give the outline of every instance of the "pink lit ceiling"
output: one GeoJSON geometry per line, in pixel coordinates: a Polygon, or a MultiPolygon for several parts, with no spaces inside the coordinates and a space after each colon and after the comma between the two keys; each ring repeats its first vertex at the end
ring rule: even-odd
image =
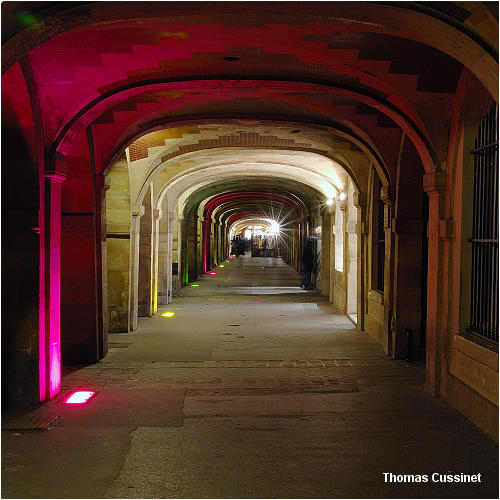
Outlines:
{"type": "Polygon", "coordinates": [[[219,2],[216,9],[205,2],[141,2],[85,2],[75,7],[47,2],[51,7],[31,3],[33,12],[47,21],[32,32],[20,25],[27,22],[20,3],[4,8],[6,43],[4,66],[11,73],[7,79],[14,84],[20,79],[19,70],[9,64],[22,57],[29,90],[37,94],[46,150],[71,156],[77,138],[88,126],[92,130],[97,170],[105,169],[118,152],[148,131],[187,122],[197,123],[201,120],[227,120],[237,118],[322,125],[359,139],[367,136],[388,162],[402,130],[423,150],[429,151],[430,162],[443,132],[442,121],[451,115],[452,101],[465,63],[477,75],[486,68],[489,55],[481,61],[473,59],[474,50],[491,51],[489,34],[478,32],[476,42],[463,41],[461,51],[457,51],[450,32],[459,40],[462,35],[452,32],[448,19],[462,23],[468,31],[478,5],[426,8],[423,1],[419,14],[408,7],[398,8],[367,2],[277,2],[219,2]]]}

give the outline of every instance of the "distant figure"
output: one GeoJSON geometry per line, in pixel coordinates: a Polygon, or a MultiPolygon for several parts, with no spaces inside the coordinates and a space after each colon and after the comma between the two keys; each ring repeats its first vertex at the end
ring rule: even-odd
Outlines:
{"type": "Polygon", "coordinates": [[[268,257],[269,255],[268,241],[267,238],[264,238],[262,242],[263,251],[263,255],[264,257],[268,257]]]}
{"type": "Polygon", "coordinates": [[[240,255],[244,255],[245,251],[244,243],[239,237],[235,237],[235,238],[232,243],[231,255],[235,255],[237,259],[240,255]]]}
{"type": "Polygon", "coordinates": [[[243,255],[245,254],[245,245],[243,240],[239,239],[237,241],[236,256],[243,255]]]}
{"type": "Polygon", "coordinates": [[[312,289],[311,274],[313,270],[314,255],[313,248],[313,242],[310,240],[308,240],[304,248],[303,253],[301,258],[302,266],[302,272],[303,278],[300,286],[305,289],[312,289]]]}

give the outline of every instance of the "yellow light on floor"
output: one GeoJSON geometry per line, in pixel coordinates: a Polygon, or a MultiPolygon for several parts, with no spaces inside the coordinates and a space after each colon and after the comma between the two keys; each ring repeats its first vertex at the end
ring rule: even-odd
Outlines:
{"type": "Polygon", "coordinates": [[[220,268],[224,268],[224,265],[220,264],[222,265],[217,266],[220,268]]]}
{"type": "Polygon", "coordinates": [[[166,312],[161,314],[162,317],[173,317],[175,314],[175,312],[169,311],[166,312]]]}

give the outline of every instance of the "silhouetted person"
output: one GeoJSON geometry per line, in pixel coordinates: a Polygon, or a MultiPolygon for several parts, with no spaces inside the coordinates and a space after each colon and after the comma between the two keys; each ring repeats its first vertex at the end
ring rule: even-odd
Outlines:
{"type": "Polygon", "coordinates": [[[313,268],[314,257],[313,246],[313,242],[310,240],[308,240],[304,248],[303,253],[301,258],[303,279],[302,280],[301,287],[305,289],[312,289],[311,275],[313,268]]]}
{"type": "Polygon", "coordinates": [[[245,253],[245,248],[244,243],[242,239],[238,237],[237,237],[233,240],[232,244],[231,255],[235,255],[236,258],[245,253]]]}
{"type": "Polygon", "coordinates": [[[268,241],[267,238],[264,238],[262,244],[263,251],[263,255],[264,257],[268,257],[269,255],[268,241]]]}
{"type": "Polygon", "coordinates": [[[239,255],[244,255],[245,253],[245,248],[244,241],[240,239],[237,242],[236,254],[237,258],[239,255]]]}

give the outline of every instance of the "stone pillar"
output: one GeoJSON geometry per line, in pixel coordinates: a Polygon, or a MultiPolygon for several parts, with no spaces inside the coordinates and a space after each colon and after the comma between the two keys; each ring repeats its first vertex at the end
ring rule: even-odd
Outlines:
{"type": "Polygon", "coordinates": [[[97,175],[95,178],[95,214],[96,254],[97,270],[96,268],[97,305],[98,350],[100,360],[108,353],[108,333],[109,329],[108,308],[107,298],[108,294],[107,287],[107,253],[106,230],[106,193],[109,188],[109,182],[105,175],[97,175]]]}
{"type": "MultiPolygon", "coordinates": [[[[100,314],[98,306],[97,287],[97,274],[100,263],[96,253],[97,248],[95,218],[95,212],[73,211],[76,207],[65,207],[62,216],[62,225],[61,288],[62,292],[61,315],[62,359],[65,365],[72,365],[97,362],[99,358],[99,341],[98,318],[100,314]]],[[[78,188],[79,180],[75,180],[75,186],[72,185],[74,180],[70,177],[68,181],[69,197],[78,188]]]]}
{"type": "Polygon", "coordinates": [[[169,294],[171,275],[171,271],[169,274],[169,262],[171,267],[171,257],[169,254],[171,251],[171,232],[169,232],[169,221],[170,213],[167,212],[167,216],[163,216],[163,209],[161,212],[161,216],[158,220],[158,228],[157,239],[158,243],[157,248],[157,272],[155,273],[157,276],[157,300],[159,305],[165,305],[169,303],[169,294]]]}
{"type": "Polygon", "coordinates": [[[104,177],[94,175],[91,161],[68,159],[69,176],[64,185],[62,205],[61,268],[61,328],[62,362],[67,365],[94,363],[103,357],[107,350],[107,312],[106,283],[107,279],[106,264],[106,242],[104,233],[105,223],[105,192],[107,188],[104,177]],[[84,166],[90,167],[90,171],[85,172],[84,166]]]}
{"type": "Polygon", "coordinates": [[[153,219],[153,259],[152,282],[151,315],[157,314],[159,284],[159,257],[160,235],[160,221],[162,217],[162,213],[161,209],[153,209],[152,213],[153,219]]]}
{"type": "MultiPolygon", "coordinates": [[[[426,343],[426,389],[435,396],[439,396],[440,392],[442,353],[441,345],[444,341],[440,328],[442,297],[439,292],[442,280],[442,267],[440,263],[444,255],[444,239],[440,239],[440,220],[444,217],[446,181],[446,171],[436,171],[424,175],[423,187],[429,196],[428,246],[428,265],[426,343]]],[[[446,237],[446,224],[443,224],[442,232],[446,237]]]]}
{"type": "Polygon", "coordinates": [[[41,122],[39,100],[29,61],[25,60],[9,68],[2,76],[2,147],[1,151],[3,188],[2,193],[2,280],[4,287],[2,298],[2,378],[2,409],[7,410],[10,405],[32,405],[47,398],[44,353],[45,345],[45,260],[46,238],[44,225],[45,215],[44,193],[46,180],[44,176],[45,165],[43,128],[41,122]],[[42,347],[42,358],[38,356],[42,347]]]}
{"type": "Polygon", "coordinates": [[[139,274],[139,260],[140,226],[140,220],[144,212],[144,206],[140,206],[134,205],[132,209],[130,241],[129,264],[130,274],[131,272],[130,291],[130,305],[129,312],[130,316],[129,325],[131,332],[138,328],[138,306],[139,300],[138,296],[139,274]]]}
{"type": "Polygon", "coordinates": [[[334,304],[335,300],[335,247],[336,243],[334,230],[336,214],[336,203],[334,203],[329,207],[330,215],[330,223],[329,227],[330,241],[330,275],[329,298],[329,302],[334,304]]]}
{"type": "Polygon", "coordinates": [[[131,282],[131,252],[132,248],[131,239],[131,210],[129,194],[129,172],[126,158],[124,156],[116,162],[108,176],[106,182],[110,185],[110,189],[106,192],[106,237],[107,269],[106,292],[108,314],[109,332],[127,332],[131,330],[130,318],[131,282]]]}
{"type": "MultiPolygon", "coordinates": [[[[4,312],[8,311],[2,318],[3,333],[2,338],[2,405],[31,405],[47,398],[45,370],[45,312],[43,308],[45,296],[43,280],[45,276],[44,267],[45,263],[44,254],[45,245],[40,240],[40,225],[38,219],[38,210],[34,206],[30,211],[24,207],[11,205],[7,208],[2,208],[2,279],[4,284],[8,286],[2,297],[4,312]],[[43,378],[38,377],[43,373],[43,378]]],[[[5,194],[2,201],[5,205],[5,194]]]]}
{"type": "Polygon", "coordinates": [[[32,405],[47,399],[45,357],[45,252],[49,245],[45,243],[46,237],[45,233],[44,188],[47,182],[58,182],[43,177],[43,153],[37,158],[31,157],[29,147],[21,131],[9,126],[7,119],[8,108],[5,101],[2,106],[2,163],[4,167],[2,202],[2,281],[5,287],[2,297],[2,306],[4,313],[2,317],[2,409],[8,409],[9,405],[32,405]]]}
{"type": "Polygon", "coordinates": [[[171,225],[172,229],[171,250],[170,254],[172,257],[171,263],[169,267],[172,276],[170,297],[179,293],[180,289],[185,283],[187,272],[186,268],[184,268],[184,275],[181,265],[183,262],[185,267],[188,263],[187,254],[188,248],[187,243],[183,236],[186,234],[186,221],[183,219],[178,219],[174,212],[171,225]]]}
{"type": "Polygon", "coordinates": [[[423,169],[417,152],[409,140],[402,136],[401,147],[396,176],[394,201],[391,213],[391,255],[393,264],[390,285],[392,291],[391,296],[392,313],[390,320],[391,343],[388,352],[394,359],[418,359],[422,327],[422,289],[422,217],[423,201],[422,178],[423,169]]]}
{"type": "MultiPolygon", "coordinates": [[[[347,220],[346,200],[336,200],[335,215],[335,225],[340,231],[342,235],[342,245],[338,247],[342,249],[342,271],[338,270],[338,264],[337,259],[341,256],[335,255],[334,259],[332,301],[336,308],[343,312],[347,312],[347,288],[348,242],[347,244],[348,236],[346,232],[347,226],[347,220]],[[339,227],[340,217],[342,220],[341,227],[339,227]]],[[[335,245],[340,245],[340,242],[335,237],[333,241],[335,245]]],[[[340,234],[338,230],[336,234],[340,234]]]]}
{"type": "Polygon", "coordinates": [[[61,382],[61,354],[60,331],[60,301],[61,279],[61,194],[62,182],[66,177],[65,173],[56,165],[54,169],[45,173],[44,194],[44,227],[43,250],[44,259],[43,266],[43,278],[44,288],[43,307],[41,299],[41,316],[44,322],[43,335],[40,330],[39,358],[40,362],[40,401],[51,399],[60,392],[61,382]]]}
{"type": "Polygon", "coordinates": [[[349,180],[347,189],[348,193],[346,208],[346,266],[345,270],[346,286],[346,311],[353,321],[356,314],[356,325],[357,323],[357,316],[359,311],[358,304],[358,218],[358,210],[354,203],[354,184],[349,180]]]}
{"type": "Polygon", "coordinates": [[[328,209],[324,209],[321,215],[321,285],[320,290],[323,295],[329,295],[330,289],[330,237],[329,233],[331,221],[331,217],[328,209]]]}
{"type": "Polygon", "coordinates": [[[391,221],[395,197],[395,191],[394,186],[383,186],[381,189],[381,198],[384,204],[384,222],[385,244],[384,284],[384,293],[383,297],[384,311],[383,327],[382,344],[386,354],[391,354],[393,341],[393,329],[394,325],[393,320],[393,306],[392,302],[393,296],[393,281],[391,278],[393,272],[394,262],[394,236],[391,229],[391,221]]]}
{"type": "Polygon", "coordinates": [[[210,258],[211,226],[211,219],[209,218],[203,220],[203,239],[202,237],[203,245],[203,272],[205,273],[209,271],[211,265],[210,258]]]}
{"type": "Polygon", "coordinates": [[[220,225],[217,219],[213,224],[213,240],[212,261],[214,266],[218,265],[219,259],[219,229],[220,225]]]}
{"type": "Polygon", "coordinates": [[[392,220],[392,229],[395,239],[394,258],[395,265],[393,278],[394,282],[393,313],[393,336],[391,356],[397,359],[404,359],[410,357],[414,360],[417,355],[421,329],[421,264],[422,242],[422,218],[397,217],[392,220]],[[406,334],[407,330],[411,330],[411,335],[406,334]]]}
{"type": "Polygon", "coordinates": [[[139,249],[138,292],[138,316],[143,317],[148,317],[152,315],[152,299],[153,251],[153,226],[152,191],[150,187],[143,201],[144,213],[140,220],[139,249]]]}
{"type": "MultiPolygon", "coordinates": [[[[167,266],[168,272],[167,276],[168,288],[168,304],[172,303],[173,291],[173,276],[172,272],[174,255],[174,251],[178,251],[178,248],[174,248],[174,241],[175,225],[178,224],[176,219],[175,212],[168,212],[168,259],[167,266]]],[[[178,265],[178,272],[180,272],[181,267],[179,262],[178,265]]],[[[180,244],[178,239],[177,246],[180,244]]]]}
{"type": "Polygon", "coordinates": [[[365,328],[365,312],[364,308],[366,291],[365,282],[366,267],[365,258],[367,239],[367,226],[364,222],[366,219],[366,210],[367,202],[365,193],[354,193],[353,198],[353,203],[357,210],[356,236],[357,238],[357,317],[358,321],[357,325],[359,330],[363,331],[365,328]]]}
{"type": "MultiPolygon", "coordinates": [[[[131,239],[130,230],[126,233],[107,233],[107,297],[109,332],[127,332],[131,330],[130,315],[131,283],[131,270],[130,266],[131,258],[131,239]]],[[[130,221],[128,225],[130,229],[130,221]]]]}
{"type": "Polygon", "coordinates": [[[203,225],[202,220],[196,213],[194,216],[194,226],[195,232],[194,239],[195,249],[194,253],[195,261],[195,279],[197,279],[199,275],[203,273],[203,238],[203,225]]]}

